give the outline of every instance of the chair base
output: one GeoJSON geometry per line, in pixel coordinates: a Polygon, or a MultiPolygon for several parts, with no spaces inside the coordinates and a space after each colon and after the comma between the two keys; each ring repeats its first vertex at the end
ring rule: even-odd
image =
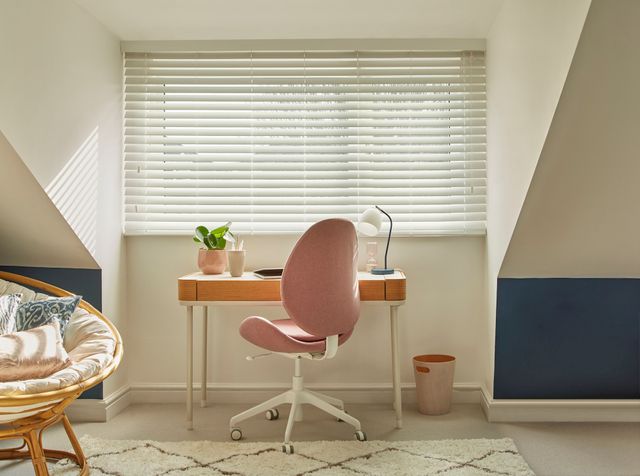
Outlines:
{"type": "Polygon", "coordinates": [[[19,447],[0,450],[0,460],[31,459],[36,476],[48,476],[47,460],[57,461],[64,459],[70,459],[78,465],[80,470],[79,475],[84,476],[89,475],[89,469],[86,458],[68,419],[66,415],[63,413],[44,420],[37,421],[37,417],[26,419],[25,424],[16,426],[11,435],[1,435],[0,439],[23,439],[23,444],[19,447]],[[64,451],[47,449],[42,447],[42,434],[47,428],[61,421],[73,448],[74,453],[64,451]]]}
{"type": "Polygon", "coordinates": [[[291,404],[291,409],[289,415],[284,438],[284,446],[289,445],[294,422],[303,420],[303,409],[302,405],[307,404],[311,405],[354,427],[357,440],[367,439],[361,429],[361,425],[359,421],[344,411],[344,404],[342,400],[326,395],[305,389],[303,383],[303,379],[300,373],[300,359],[295,359],[295,372],[292,383],[292,388],[231,418],[230,423],[230,431],[232,439],[237,440],[242,437],[241,431],[237,428],[237,424],[256,415],[267,412],[282,404],[291,404]]]}

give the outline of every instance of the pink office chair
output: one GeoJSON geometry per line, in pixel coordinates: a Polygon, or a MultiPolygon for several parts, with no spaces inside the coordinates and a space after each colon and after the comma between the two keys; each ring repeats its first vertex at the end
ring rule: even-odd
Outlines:
{"type": "Polygon", "coordinates": [[[290,454],[294,452],[290,439],[294,421],[303,421],[302,404],[310,404],[353,426],[356,439],[365,441],[366,437],[358,420],[346,413],[341,400],[305,389],[301,372],[301,359],[323,360],[333,358],[339,348],[351,335],[360,314],[360,301],[357,271],[357,238],[353,223],[342,219],[328,219],[315,224],[306,231],[296,244],[284,268],[281,283],[281,297],[283,305],[290,319],[270,321],[258,316],[247,317],[240,325],[240,334],[251,343],[277,354],[294,359],[295,366],[292,389],[231,418],[230,423],[231,438],[239,441],[243,434],[236,424],[265,411],[267,420],[277,419],[280,415],[275,407],[282,404],[292,404],[284,437],[283,452],[290,454]]]}

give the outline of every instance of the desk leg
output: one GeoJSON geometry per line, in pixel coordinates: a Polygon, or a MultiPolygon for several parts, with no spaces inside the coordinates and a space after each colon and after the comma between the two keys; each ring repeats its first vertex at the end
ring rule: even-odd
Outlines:
{"type": "Polygon", "coordinates": [[[400,375],[398,353],[398,306],[390,306],[391,343],[392,361],[393,388],[394,396],[394,401],[393,406],[396,413],[396,426],[398,429],[402,428],[402,409],[401,394],[400,375]]]}
{"type": "Polygon", "coordinates": [[[201,387],[201,407],[203,408],[207,406],[207,355],[208,325],[208,306],[204,305],[203,308],[203,312],[202,357],[202,364],[201,387]]]}
{"type": "Polygon", "coordinates": [[[193,427],[193,306],[187,306],[186,312],[187,312],[187,370],[187,392],[186,411],[187,429],[192,431],[193,427]]]}

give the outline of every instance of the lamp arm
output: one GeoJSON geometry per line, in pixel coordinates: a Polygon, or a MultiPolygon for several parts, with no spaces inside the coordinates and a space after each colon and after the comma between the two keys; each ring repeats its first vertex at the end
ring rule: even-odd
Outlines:
{"type": "Polygon", "coordinates": [[[392,231],[393,225],[393,221],[390,215],[381,208],[380,207],[376,205],[375,208],[376,208],[385,215],[386,215],[390,222],[390,227],[385,252],[385,266],[384,264],[385,269],[388,269],[387,262],[387,258],[389,247],[392,231]]]}

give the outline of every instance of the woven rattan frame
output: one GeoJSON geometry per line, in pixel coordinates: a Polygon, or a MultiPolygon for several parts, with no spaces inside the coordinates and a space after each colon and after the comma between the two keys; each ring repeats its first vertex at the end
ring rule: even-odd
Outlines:
{"type": "MultiPolygon", "coordinates": [[[[80,475],[88,475],[88,465],[78,441],[64,412],[65,408],[79,397],[81,393],[103,381],[116,370],[122,358],[123,350],[121,337],[115,326],[99,311],[82,299],[78,306],[97,317],[105,323],[113,334],[116,343],[112,362],[98,374],[88,379],[65,388],[47,392],[12,396],[0,396],[0,414],[6,414],[10,408],[34,405],[30,412],[37,410],[36,414],[0,425],[0,440],[9,439],[18,439],[23,441],[23,445],[16,448],[0,450],[0,460],[31,458],[37,476],[49,475],[46,464],[46,459],[57,460],[67,458],[74,460],[80,467],[80,475]],[[74,450],[75,454],[62,451],[43,449],[42,444],[42,431],[61,420],[74,450]]],[[[64,297],[74,295],[65,290],[44,282],[16,274],[0,271],[0,278],[9,281],[32,288],[54,296],[64,297]]]]}

